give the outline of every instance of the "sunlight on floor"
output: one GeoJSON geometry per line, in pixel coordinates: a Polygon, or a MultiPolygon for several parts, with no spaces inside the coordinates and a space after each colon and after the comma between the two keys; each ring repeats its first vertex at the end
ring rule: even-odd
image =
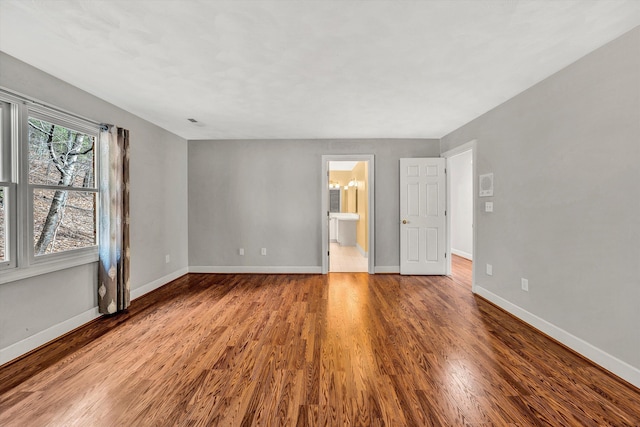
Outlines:
{"type": "Polygon", "coordinates": [[[355,246],[342,246],[337,243],[330,243],[330,272],[368,272],[368,258],[365,258],[358,250],[355,246]]]}

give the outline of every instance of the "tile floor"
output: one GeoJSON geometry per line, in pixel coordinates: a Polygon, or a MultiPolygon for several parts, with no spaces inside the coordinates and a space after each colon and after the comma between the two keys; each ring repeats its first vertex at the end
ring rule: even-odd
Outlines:
{"type": "Polygon", "coordinates": [[[330,247],[330,272],[368,272],[368,259],[361,255],[357,248],[354,246],[341,246],[340,244],[331,242],[330,247]]]}

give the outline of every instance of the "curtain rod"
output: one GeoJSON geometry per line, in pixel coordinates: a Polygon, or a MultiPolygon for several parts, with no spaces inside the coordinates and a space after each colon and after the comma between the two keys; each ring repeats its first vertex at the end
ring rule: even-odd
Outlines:
{"type": "Polygon", "coordinates": [[[77,119],[82,120],[97,126],[103,129],[113,125],[108,123],[99,122],[52,105],[48,103],[38,100],[26,95],[16,91],[7,88],[3,86],[0,86],[0,92],[15,98],[25,103],[43,107],[54,111],[60,113],[70,116],[77,119]]]}

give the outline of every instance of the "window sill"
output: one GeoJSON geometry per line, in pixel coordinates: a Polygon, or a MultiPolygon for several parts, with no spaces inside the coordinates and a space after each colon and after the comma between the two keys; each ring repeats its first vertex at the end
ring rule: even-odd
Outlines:
{"type": "Polygon", "coordinates": [[[71,257],[35,263],[26,267],[3,270],[0,273],[0,284],[7,283],[49,273],[57,271],[87,264],[98,261],[98,254],[97,249],[90,251],[84,251],[71,257]]]}

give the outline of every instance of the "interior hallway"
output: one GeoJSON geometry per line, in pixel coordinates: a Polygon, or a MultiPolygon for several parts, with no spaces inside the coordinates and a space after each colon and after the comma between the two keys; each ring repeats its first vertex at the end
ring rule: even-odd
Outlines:
{"type": "Polygon", "coordinates": [[[451,254],[452,258],[451,275],[451,279],[456,283],[461,285],[469,290],[473,289],[472,288],[472,261],[470,260],[454,254],[451,254]]]}

